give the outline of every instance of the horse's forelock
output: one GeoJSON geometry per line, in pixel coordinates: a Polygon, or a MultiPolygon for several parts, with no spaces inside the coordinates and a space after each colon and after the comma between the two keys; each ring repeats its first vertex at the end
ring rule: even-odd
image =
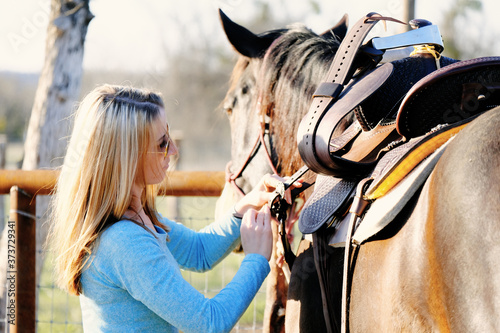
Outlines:
{"type": "Polygon", "coordinates": [[[237,91],[242,90],[241,81],[246,74],[247,69],[250,65],[252,60],[249,58],[244,56],[240,56],[237,61],[230,76],[229,83],[229,87],[224,98],[218,106],[228,112],[234,105],[234,99],[236,99],[238,95],[237,91]]]}
{"type": "Polygon", "coordinates": [[[337,39],[325,39],[303,26],[296,25],[292,27],[271,45],[264,58],[257,84],[262,105],[262,110],[271,117],[270,129],[275,138],[278,138],[277,142],[273,142],[276,152],[276,156],[279,156],[278,165],[282,175],[289,175],[299,168],[303,164],[297,151],[296,136],[298,125],[308,109],[313,92],[326,74],[329,64],[340,44],[337,39]]]}
{"type": "Polygon", "coordinates": [[[242,56],[240,56],[237,61],[234,67],[230,77],[229,84],[229,92],[233,91],[237,87],[239,79],[241,77],[248,66],[250,62],[249,58],[242,56]]]}

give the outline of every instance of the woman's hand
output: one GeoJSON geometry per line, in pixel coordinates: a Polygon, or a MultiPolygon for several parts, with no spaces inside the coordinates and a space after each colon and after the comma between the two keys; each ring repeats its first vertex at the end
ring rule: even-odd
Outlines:
{"type": "Polygon", "coordinates": [[[271,215],[269,206],[265,205],[258,211],[251,209],[248,210],[243,217],[240,229],[242,246],[245,254],[255,253],[263,255],[269,262],[271,257],[273,244],[273,238],[271,226],[271,215]]]}
{"type": "MultiPolygon", "coordinates": [[[[258,210],[267,203],[270,199],[274,199],[274,191],[278,184],[287,181],[287,178],[283,178],[276,175],[266,174],[261,180],[258,185],[237,203],[234,207],[235,212],[240,215],[243,216],[248,209],[253,209],[258,210]]],[[[291,189],[303,186],[300,180],[291,185],[285,192],[285,199],[290,205],[292,202],[291,193],[291,189]]]]}

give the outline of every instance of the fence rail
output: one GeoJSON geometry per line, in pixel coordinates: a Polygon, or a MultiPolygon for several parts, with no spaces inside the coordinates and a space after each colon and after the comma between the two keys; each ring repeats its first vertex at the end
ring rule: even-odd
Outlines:
{"type": "MultiPolygon", "coordinates": [[[[167,180],[160,187],[160,195],[171,196],[219,196],[223,188],[225,176],[223,171],[172,171],[167,174],[167,180]]],[[[50,194],[53,190],[60,171],[54,170],[35,170],[31,171],[19,170],[0,170],[0,194],[8,194],[12,186],[17,186],[24,191],[33,195],[45,195],[50,194]]]]}
{"type": "MultiPolygon", "coordinates": [[[[36,195],[49,195],[54,189],[59,172],[55,170],[36,170],[32,171],[16,170],[0,170],[0,194],[10,194],[10,213],[9,222],[6,226],[8,230],[8,244],[9,248],[8,271],[12,279],[8,280],[8,290],[15,292],[15,296],[7,306],[7,320],[10,332],[34,333],[36,329],[36,217],[36,195]],[[9,313],[14,315],[15,325],[9,324],[9,313]],[[12,308],[8,307],[12,304],[12,308]]],[[[160,195],[169,196],[219,196],[224,186],[224,172],[218,171],[173,171],[168,174],[167,181],[160,188],[160,195]]]]}

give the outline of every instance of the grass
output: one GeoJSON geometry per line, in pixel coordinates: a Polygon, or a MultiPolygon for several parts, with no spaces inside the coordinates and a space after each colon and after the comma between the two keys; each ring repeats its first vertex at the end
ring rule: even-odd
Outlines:
{"type": "Polygon", "coordinates": [[[78,296],[70,295],[54,286],[53,281],[52,266],[51,268],[52,258],[48,254],[41,274],[40,283],[38,290],[37,332],[82,332],[81,319],[81,314],[78,296]]]}
{"type": "MultiPolygon", "coordinates": [[[[70,295],[54,287],[50,254],[47,255],[41,275],[38,294],[37,333],[56,332],[82,332],[80,307],[78,297],[70,295]]],[[[169,217],[168,210],[177,210],[178,221],[197,231],[212,221],[216,198],[200,197],[189,197],[179,198],[177,202],[171,198],[161,197],[158,201],[158,209],[164,216],[169,217]]],[[[183,271],[182,274],[187,281],[207,297],[213,297],[234,277],[243,258],[241,254],[232,253],[212,270],[205,273],[200,273],[183,271]]],[[[260,331],[262,324],[265,305],[265,281],[259,292],[250,306],[241,318],[233,332],[246,331],[260,331]]]]}

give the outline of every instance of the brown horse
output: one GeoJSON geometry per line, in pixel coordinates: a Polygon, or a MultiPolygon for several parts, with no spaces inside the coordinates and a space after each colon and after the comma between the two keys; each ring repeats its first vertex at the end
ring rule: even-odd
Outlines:
{"type": "Polygon", "coordinates": [[[352,332],[376,331],[381,332],[492,332],[500,330],[500,268],[498,264],[500,227],[500,143],[500,109],[496,108],[479,117],[459,133],[449,145],[418,196],[413,201],[397,218],[392,229],[360,247],[353,277],[349,323],[352,332]]]}
{"type": "MultiPolygon", "coordinates": [[[[500,109],[494,109],[479,117],[458,134],[449,145],[428,180],[387,229],[359,247],[352,276],[348,328],[354,332],[368,332],[495,331],[500,329],[500,268],[496,263],[500,249],[497,239],[500,232],[500,133],[497,129],[500,124],[500,109]]],[[[267,126],[270,133],[267,145],[274,163],[283,175],[289,175],[302,165],[296,154],[296,127],[309,107],[311,94],[324,76],[338,46],[339,40],[325,38],[295,27],[280,31],[266,44],[260,38],[266,35],[238,39],[251,42],[240,46],[226,25],[226,33],[237,50],[244,55],[238,62],[225,103],[231,122],[233,137],[232,170],[240,168],[253,141],[251,137],[267,126]],[[259,120],[267,115],[270,119],[264,127],[259,120]],[[260,51],[245,54],[250,49],[260,51]]],[[[290,280],[285,319],[287,332],[327,332],[323,308],[329,307],[329,322],[334,331],[340,330],[340,325],[343,249],[315,244],[321,251],[315,258],[326,265],[327,293],[330,297],[323,302],[311,242],[304,238],[300,243],[290,280]]],[[[260,178],[259,170],[268,168],[265,157],[257,158],[258,152],[242,173],[260,178]]],[[[242,177],[237,181],[242,188],[249,189],[254,184],[242,177]]],[[[318,234],[317,243],[323,242],[327,238],[318,234]]]]}

